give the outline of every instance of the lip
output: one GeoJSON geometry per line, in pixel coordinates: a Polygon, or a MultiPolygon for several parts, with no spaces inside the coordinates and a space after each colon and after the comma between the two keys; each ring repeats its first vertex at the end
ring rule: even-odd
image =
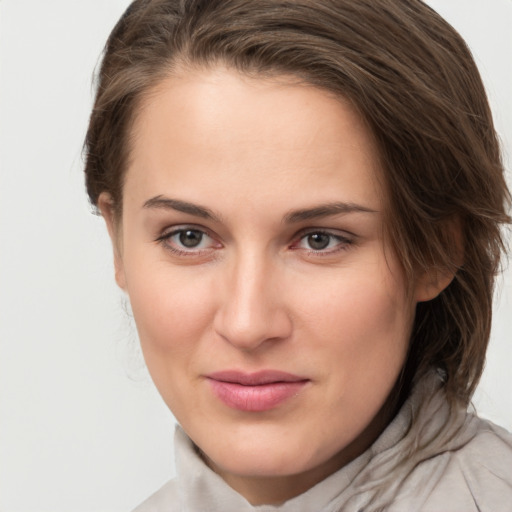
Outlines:
{"type": "Polygon", "coordinates": [[[225,405],[238,410],[248,412],[262,412],[275,408],[298,394],[310,379],[277,370],[266,370],[253,373],[248,373],[231,370],[215,372],[206,376],[213,392],[225,405]]]}

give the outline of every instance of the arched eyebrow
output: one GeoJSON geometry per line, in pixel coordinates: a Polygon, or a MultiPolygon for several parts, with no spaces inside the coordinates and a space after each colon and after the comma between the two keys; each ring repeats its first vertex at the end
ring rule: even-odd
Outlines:
{"type": "Polygon", "coordinates": [[[335,202],[304,209],[295,210],[290,212],[285,215],[284,220],[285,223],[289,224],[336,215],[354,213],[378,213],[377,211],[364,206],[353,203],[335,202]]]}

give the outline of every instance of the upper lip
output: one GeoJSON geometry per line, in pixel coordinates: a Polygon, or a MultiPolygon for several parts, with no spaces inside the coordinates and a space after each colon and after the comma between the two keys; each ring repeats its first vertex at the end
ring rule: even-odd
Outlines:
{"type": "Polygon", "coordinates": [[[277,370],[264,370],[256,372],[246,372],[235,370],[227,370],[210,373],[206,377],[218,381],[250,386],[263,385],[272,383],[283,382],[297,382],[306,381],[310,379],[304,377],[295,375],[290,373],[277,370]]]}

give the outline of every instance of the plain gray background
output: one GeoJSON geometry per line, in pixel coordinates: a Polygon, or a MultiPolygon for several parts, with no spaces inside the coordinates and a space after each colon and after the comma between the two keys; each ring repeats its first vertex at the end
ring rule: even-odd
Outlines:
{"type": "MultiPolygon", "coordinates": [[[[92,98],[91,77],[106,37],[129,2],[125,0],[0,0],[0,512],[113,512],[130,510],[172,475],[172,417],[154,389],[143,367],[133,326],[124,311],[122,295],[114,285],[109,242],[101,219],[92,215],[83,188],[81,148],[92,98]]],[[[510,170],[512,158],[512,0],[430,0],[431,4],[463,34],[473,51],[484,78],[510,170]]],[[[512,273],[509,269],[501,282],[487,367],[474,403],[481,414],[512,430],[512,273]]]]}

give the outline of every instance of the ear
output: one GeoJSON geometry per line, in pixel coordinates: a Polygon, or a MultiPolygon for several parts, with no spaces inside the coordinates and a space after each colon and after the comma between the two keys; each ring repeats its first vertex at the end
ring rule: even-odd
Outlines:
{"type": "Polygon", "coordinates": [[[451,265],[443,268],[433,267],[425,271],[424,274],[419,276],[416,283],[415,292],[415,297],[417,302],[425,302],[433,299],[439,295],[443,290],[447,288],[454,278],[457,270],[463,264],[464,258],[464,245],[462,233],[462,223],[460,217],[454,217],[446,222],[444,233],[444,241],[445,247],[450,247],[452,263],[451,265]]]}
{"type": "Polygon", "coordinates": [[[109,235],[112,243],[114,260],[115,278],[116,282],[121,289],[126,290],[126,282],[122,254],[122,247],[121,228],[120,223],[115,214],[114,205],[112,198],[109,193],[102,192],[99,196],[97,204],[103,218],[104,218],[109,235]]]}

